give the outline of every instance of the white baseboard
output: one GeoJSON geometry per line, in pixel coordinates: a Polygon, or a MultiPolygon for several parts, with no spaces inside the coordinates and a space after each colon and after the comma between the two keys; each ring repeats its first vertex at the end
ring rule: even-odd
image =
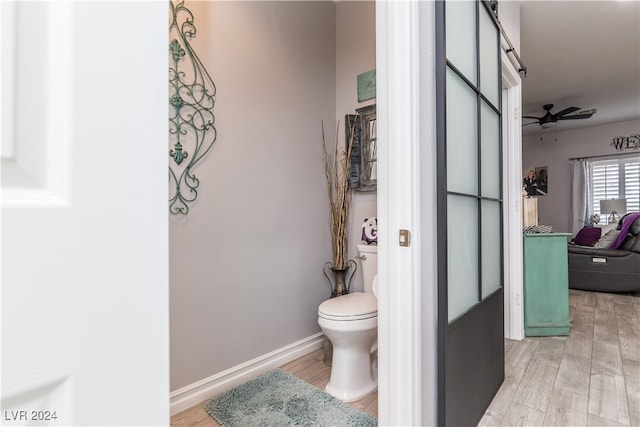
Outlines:
{"type": "Polygon", "coordinates": [[[170,393],[170,410],[172,416],[214,396],[252,379],[266,372],[321,348],[323,344],[324,333],[320,332],[313,335],[251,360],[184,387],[170,393]]]}

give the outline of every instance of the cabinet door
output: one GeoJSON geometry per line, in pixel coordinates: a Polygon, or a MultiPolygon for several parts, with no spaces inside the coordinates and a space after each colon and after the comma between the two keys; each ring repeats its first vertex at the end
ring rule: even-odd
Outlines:
{"type": "Polygon", "coordinates": [[[524,291],[525,305],[525,334],[531,336],[567,335],[569,331],[568,306],[568,290],[567,245],[565,234],[551,234],[547,235],[539,235],[525,236],[524,256],[525,260],[525,287],[524,291]]]}

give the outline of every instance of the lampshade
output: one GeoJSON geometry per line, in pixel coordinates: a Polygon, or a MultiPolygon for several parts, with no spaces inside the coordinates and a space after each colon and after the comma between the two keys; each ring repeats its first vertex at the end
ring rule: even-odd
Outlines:
{"type": "Polygon", "coordinates": [[[616,213],[619,215],[624,215],[627,211],[627,203],[626,199],[610,199],[606,200],[600,200],[600,213],[605,214],[616,213]]]}

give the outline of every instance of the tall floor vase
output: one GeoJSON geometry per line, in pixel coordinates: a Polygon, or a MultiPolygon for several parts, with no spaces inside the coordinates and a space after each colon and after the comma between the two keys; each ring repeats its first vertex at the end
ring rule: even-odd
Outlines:
{"type": "MultiPolygon", "coordinates": [[[[347,268],[340,269],[334,268],[333,264],[329,262],[325,263],[324,272],[331,287],[331,298],[341,296],[349,293],[352,279],[357,269],[357,263],[353,260],[347,260],[347,268]],[[328,274],[329,270],[331,273],[328,274]]],[[[324,356],[324,363],[330,367],[332,364],[333,349],[330,341],[325,335],[323,344],[324,356]]]]}

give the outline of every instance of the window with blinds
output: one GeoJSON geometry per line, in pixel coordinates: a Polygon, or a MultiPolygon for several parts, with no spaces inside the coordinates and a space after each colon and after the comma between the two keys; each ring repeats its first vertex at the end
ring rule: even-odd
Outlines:
{"type": "Polygon", "coordinates": [[[627,200],[627,212],[636,212],[640,211],[640,157],[628,157],[626,158],[612,159],[600,161],[593,161],[591,164],[591,199],[593,212],[600,214],[600,200],[623,198],[627,200]]]}

